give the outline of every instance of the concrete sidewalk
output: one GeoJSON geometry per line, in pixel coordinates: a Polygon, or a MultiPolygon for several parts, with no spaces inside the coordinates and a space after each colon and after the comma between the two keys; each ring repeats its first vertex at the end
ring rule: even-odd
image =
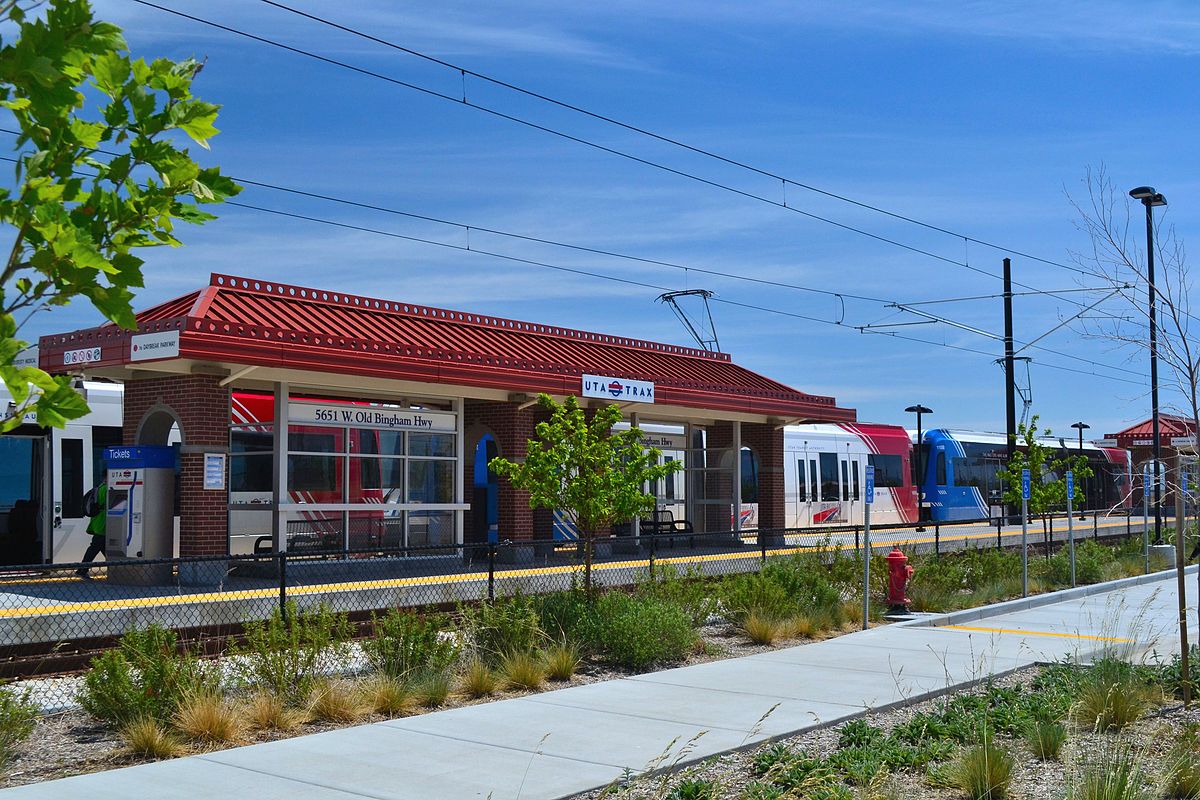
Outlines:
{"type": "MultiPolygon", "coordinates": [[[[486,704],[5,790],[4,797],[106,800],[187,796],[196,800],[223,800],[248,794],[259,800],[484,798],[538,800],[564,797],[608,784],[628,769],[639,770],[668,750],[667,763],[690,741],[688,762],[933,695],[996,674],[1047,661],[1089,657],[1108,647],[1136,656],[1174,652],[1177,615],[1173,572],[1038,598],[878,628],[812,644],[486,704]]],[[[1188,582],[1189,607],[1196,608],[1194,569],[1188,582]]]]}

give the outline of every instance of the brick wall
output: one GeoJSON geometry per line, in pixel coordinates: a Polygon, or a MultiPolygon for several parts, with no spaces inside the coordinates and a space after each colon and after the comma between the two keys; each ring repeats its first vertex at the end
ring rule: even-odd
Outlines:
{"type": "Polygon", "coordinates": [[[742,445],[752,449],[759,458],[759,507],[758,511],[759,527],[763,529],[777,529],[785,527],[784,468],[784,431],[770,424],[752,423],[742,423],[741,430],[742,445]]]}
{"type": "Polygon", "coordinates": [[[147,415],[157,406],[166,407],[179,423],[182,440],[180,487],[180,556],[220,555],[228,553],[228,492],[223,490],[204,490],[203,485],[203,456],[205,452],[227,452],[230,391],[219,385],[220,377],[199,375],[173,375],[133,381],[125,383],[123,441],[128,444],[165,444],[165,440],[152,441],[145,438],[155,434],[157,426],[148,426],[143,432],[143,441],[137,441],[138,431],[147,415]]]}
{"type": "MultiPolygon", "coordinates": [[[[484,433],[491,433],[497,444],[499,455],[511,460],[525,458],[528,440],[534,436],[536,422],[546,418],[545,411],[536,405],[520,410],[517,403],[466,400],[464,404],[465,458],[469,486],[473,478],[472,466],[476,447],[484,433]]],[[[533,539],[546,539],[552,537],[552,516],[549,510],[532,510],[529,505],[529,492],[513,488],[506,479],[500,478],[498,505],[498,535],[501,540],[527,541],[533,539]]],[[[474,511],[464,513],[464,528],[470,531],[474,511]]]]}

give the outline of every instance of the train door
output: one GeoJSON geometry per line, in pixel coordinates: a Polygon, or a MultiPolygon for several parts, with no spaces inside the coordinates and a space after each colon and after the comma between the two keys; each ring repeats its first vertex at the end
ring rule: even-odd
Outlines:
{"type": "Polygon", "coordinates": [[[844,469],[848,474],[848,467],[845,459],[835,452],[823,452],[818,454],[816,459],[819,470],[819,502],[814,505],[813,524],[837,524],[845,522],[846,509],[843,499],[843,485],[842,474],[844,469]]]}
{"type": "Polygon", "coordinates": [[[35,564],[43,561],[43,540],[50,499],[46,488],[50,486],[49,439],[48,435],[16,433],[0,436],[0,547],[0,564],[9,565],[35,564]]]}
{"type": "Polygon", "coordinates": [[[795,504],[791,518],[791,524],[797,527],[804,527],[812,525],[813,505],[817,498],[816,462],[805,453],[797,454],[794,464],[796,493],[795,492],[795,504]]]}
{"type": "Polygon", "coordinates": [[[843,491],[844,501],[847,505],[845,522],[856,524],[861,521],[862,513],[861,490],[860,482],[861,470],[859,459],[848,454],[843,462],[843,491]]]}

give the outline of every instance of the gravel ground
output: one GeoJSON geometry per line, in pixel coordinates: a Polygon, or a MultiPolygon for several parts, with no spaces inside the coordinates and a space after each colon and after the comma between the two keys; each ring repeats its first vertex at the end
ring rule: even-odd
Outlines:
{"type": "MultiPolygon", "coordinates": [[[[1066,797],[1069,786],[1084,765],[1104,762],[1115,749],[1128,747],[1135,753],[1149,797],[1157,797],[1166,754],[1184,728],[1200,727],[1200,705],[1194,704],[1186,710],[1177,700],[1151,709],[1146,716],[1119,733],[1100,734],[1068,725],[1068,736],[1059,761],[1040,761],[1022,741],[1001,735],[994,740],[1014,756],[1015,763],[1008,800],[1049,800],[1066,797]]],[[[739,800],[746,797],[746,787],[756,779],[751,767],[754,755],[766,745],[732,753],[671,773],[640,777],[621,787],[611,787],[574,796],[573,800],[597,800],[610,797],[625,800],[660,800],[671,797],[671,790],[686,778],[712,781],[717,789],[711,800],[739,800]]],[[[877,786],[852,791],[857,800],[961,800],[966,796],[959,790],[931,785],[924,772],[900,771],[883,777],[877,786]]],[[[780,740],[784,745],[812,756],[827,756],[836,751],[841,725],[812,731],[780,740]]],[[[937,711],[947,698],[943,697],[877,714],[867,714],[866,721],[887,731],[921,712],[937,711]]],[[[995,680],[997,686],[1026,685],[1038,672],[1036,667],[995,680]]]]}
{"type": "MultiPolygon", "coordinates": [[[[4,788],[143,763],[148,760],[127,753],[120,735],[109,727],[96,721],[76,707],[45,715],[39,719],[33,735],[16,749],[15,757],[0,775],[0,788],[4,788]]],[[[818,639],[794,640],[768,645],[756,645],[750,642],[730,623],[714,621],[700,628],[701,642],[696,653],[683,664],[693,664],[760,653],[783,647],[801,645],[818,639]]],[[[615,669],[599,663],[585,662],[570,682],[546,684],[545,691],[621,678],[635,673],[628,670],[615,669]]],[[[260,732],[248,744],[297,735],[307,735],[346,726],[326,723],[308,723],[295,733],[260,732]]],[[[78,675],[40,679],[38,689],[43,693],[59,695],[69,689],[72,695],[80,682],[78,675]]],[[[489,697],[470,700],[453,696],[441,709],[453,708],[516,697],[530,692],[501,692],[489,697]]],[[[847,629],[824,634],[822,638],[852,631],[847,629]]],[[[381,721],[383,717],[371,717],[357,724],[381,721]]]]}

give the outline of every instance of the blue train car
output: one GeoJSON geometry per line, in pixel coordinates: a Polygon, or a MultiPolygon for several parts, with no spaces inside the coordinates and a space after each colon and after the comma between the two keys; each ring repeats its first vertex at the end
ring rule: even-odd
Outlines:
{"type": "MultiPolygon", "coordinates": [[[[1005,467],[1007,460],[1005,438],[1002,434],[942,429],[934,429],[923,433],[923,452],[917,462],[921,465],[922,479],[920,483],[928,509],[928,519],[937,522],[985,519],[1003,513],[1002,502],[1004,487],[997,473],[1005,467]]],[[[1077,507],[1092,509],[1129,507],[1131,502],[1127,451],[1100,447],[1085,442],[1082,450],[1058,437],[1039,440],[1062,454],[1082,452],[1093,472],[1093,477],[1077,484],[1077,507]]]]}

